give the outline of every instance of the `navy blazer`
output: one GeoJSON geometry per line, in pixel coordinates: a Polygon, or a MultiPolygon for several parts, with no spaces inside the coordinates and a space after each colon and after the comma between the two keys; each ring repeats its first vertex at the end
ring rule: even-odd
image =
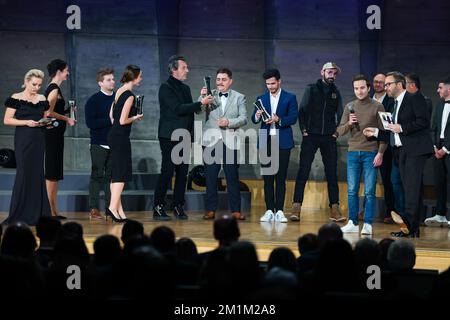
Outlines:
{"type": "MultiPolygon", "coordinates": [[[[293,132],[291,126],[296,123],[298,116],[298,103],[295,95],[286,91],[281,90],[280,96],[276,112],[276,114],[280,119],[281,125],[277,123],[275,128],[278,129],[279,143],[280,149],[291,149],[294,147],[293,132]]],[[[272,114],[270,102],[270,92],[267,92],[261,96],[257,97],[257,100],[261,99],[264,106],[269,114],[272,114]]],[[[255,106],[251,119],[254,124],[261,122],[261,129],[267,131],[267,136],[269,136],[270,126],[259,119],[259,121],[255,121],[255,115],[257,110],[255,106]]]]}

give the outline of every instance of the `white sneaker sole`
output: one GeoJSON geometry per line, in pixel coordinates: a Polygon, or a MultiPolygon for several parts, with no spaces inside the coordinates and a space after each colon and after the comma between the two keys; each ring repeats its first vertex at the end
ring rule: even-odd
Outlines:
{"type": "Polygon", "coordinates": [[[342,229],[340,230],[344,233],[359,233],[359,228],[357,229],[351,230],[347,230],[347,231],[342,229]]]}
{"type": "Polygon", "coordinates": [[[433,220],[429,221],[425,221],[425,225],[429,227],[446,227],[448,226],[448,222],[440,222],[433,220]]]}

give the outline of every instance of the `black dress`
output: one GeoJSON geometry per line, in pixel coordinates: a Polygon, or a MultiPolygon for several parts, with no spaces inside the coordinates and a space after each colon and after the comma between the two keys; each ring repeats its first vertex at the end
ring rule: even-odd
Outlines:
{"type": "MultiPolygon", "coordinates": [[[[17,222],[24,222],[30,225],[35,225],[41,216],[50,216],[50,209],[45,182],[44,171],[45,135],[46,128],[42,127],[17,126],[15,129],[14,144],[17,167],[15,180],[10,207],[9,216],[3,223],[9,224],[17,222]]],[[[8,98],[5,103],[6,108],[7,107],[16,109],[15,118],[19,120],[33,120],[37,121],[43,117],[44,111],[48,109],[48,101],[41,101],[36,104],[26,101],[8,98]]]]}
{"type": "MultiPolygon", "coordinates": [[[[127,90],[121,94],[113,108],[113,115],[114,121],[108,136],[108,144],[111,149],[112,175],[111,182],[126,182],[132,180],[132,168],[131,145],[130,140],[131,124],[123,125],[120,124],[120,118],[125,101],[130,97],[135,95],[131,91],[127,90]]],[[[136,115],[137,111],[133,103],[133,106],[130,110],[129,117],[136,115]]]]}
{"type": "MultiPolygon", "coordinates": [[[[58,126],[46,130],[45,138],[46,142],[45,163],[45,177],[49,180],[63,180],[64,140],[64,135],[66,127],[66,122],[64,121],[58,120],[58,126]]],[[[62,115],[66,113],[65,108],[65,101],[62,95],[62,93],[58,85],[54,83],[50,83],[47,88],[44,94],[47,99],[50,92],[56,89],[58,90],[58,96],[59,96],[55,105],[54,111],[62,115]]]]}

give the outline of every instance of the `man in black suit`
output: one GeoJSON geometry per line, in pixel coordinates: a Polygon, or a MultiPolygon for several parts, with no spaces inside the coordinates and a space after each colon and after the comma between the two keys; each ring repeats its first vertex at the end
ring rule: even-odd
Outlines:
{"type": "MultiPolygon", "coordinates": [[[[390,213],[392,211],[403,212],[404,203],[404,191],[398,171],[398,167],[393,167],[392,148],[389,144],[383,155],[383,161],[380,167],[380,172],[382,179],[384,191],[385,210],[385,214],[382,218],[384,223],[389,224],[393,223],[390,213]],[[394,174],[391,178],[391,174],[394,169],[394,174]],[[390,179],[394,177],[393,181],[390,179]]],[[[373,80],[373,87],[375,92],[373,96],[373,99],[383,104],[385,111],[392,113],[394,104],[394,99],[388,96],[384,87],[386,75],[382,73],[378,73],[373,80]]]]}
{"type": "MultiPolygon", "coordinates": [[[[199,112],[213,101],[212,96],[206,96],[198,102],[193,102],[190,87],[183,83],[187,78],[188,68],[185,57],[175,55],[169,58],[168,65],[169,79],[160,86],[159,92],[160,114],[158,133],[162,157],[161,168],[161,173],[158,178],[154,199],[153,219],[158,220],[169,220],[171,219],[167,214],[164,207],[166,194],[175,170],[176,173],[173,204],[174,216],[178,219],[188,219],[183,209],[189,162],[183,161],[174,161],[171,156],[173,148],[182,141],[187,144],[189,153],[193,134],[194,120],[194,113],[199,112]],[[172,135],[176,129],[184,129],[187,135],[182,138],[172,135]],[[187,142],[182,140],[187,138],[187,142]]],[[[186,150],[181,151],[180,156],[184,159],[186,150]]]]}
{"type": "Polygon", "coordinates": [[[433,162],[435,174],[435,185],[437,196],[436,215],[425,220],[425,225],[432,227],[446,227],[450,224],[446,217],[447,211],[447,181],[450,168],[450,126],[448,121],[450,110],[450,77],[441,82],[439,85],[438,92],[442,100],[436,106],[432,122],[432,134],[435,154],[433,158],[433,162]]]}
{"type": "MultiPolygon", "coordinates": [[[[406,81],[404,76],[399,72],[394,71],[387,74],[385,81],[385,88],[388,95],[394,99],[393,117],[394,123],[389,125],[389,138],[391,146],[393,146],[393,154],[394,160],[399,166],[401,178],[405,191],[405,210],[404,214],[397,214],[392,211],[392,217],[395,222],[401,225],[401,231],[390,233],[395,237],[408,237],[415,238],[420,236],[420,211],[423,200],[423,192],[422,179],[425,163],[428,158],[433,152],[433,146],[430,131],[430,113],[427,111],[426,102],[423,95],[411,94],[406,91],[406,81]]],[[[367,136],[378,135],[378,130],[371,128],[366,128],[363,133],[367,136]]],[[[380,136],[386,135],[386,132],[380,132],[380,136]]]]}
{"type": "Polygon", "coordinates": [[[409,93],[422,95],[426,101],[427,109],[431,117],[433,109],[432,104],[432,100],[427,96],[423,95],[424,94],[420,91],[421,89],[421,84],[419,76],[415,73],[410,73],[405,76],[406,82],[406,89],[409,93]]]}

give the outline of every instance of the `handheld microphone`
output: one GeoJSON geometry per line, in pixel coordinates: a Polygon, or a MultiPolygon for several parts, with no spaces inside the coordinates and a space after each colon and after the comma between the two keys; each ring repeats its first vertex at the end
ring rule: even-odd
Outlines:
{"type": "MultiPolygon", "coordinates": [[[[350,114],[355,114],[355,111],[353,107],[353,104],[349,104],[348,107],[350,114]]],[[[358,122],[357,122],[353,124],[355,125],[354,126],[357,131],[360,131],[360,127],[358,122]]]]}

